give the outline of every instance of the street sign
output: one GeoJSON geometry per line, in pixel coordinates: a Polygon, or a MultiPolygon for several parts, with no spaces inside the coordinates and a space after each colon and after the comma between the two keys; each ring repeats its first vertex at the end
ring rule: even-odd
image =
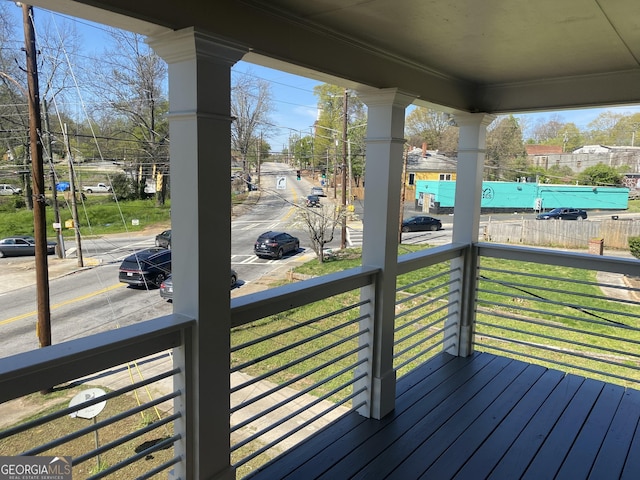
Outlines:
{"type": "Polygon", "coordinates": [[[280,177],[277,177],[276,184],[276,186],[278,190],[282,189],[286,189],[286,177],[282,177],[284,176],[280,177]]]}

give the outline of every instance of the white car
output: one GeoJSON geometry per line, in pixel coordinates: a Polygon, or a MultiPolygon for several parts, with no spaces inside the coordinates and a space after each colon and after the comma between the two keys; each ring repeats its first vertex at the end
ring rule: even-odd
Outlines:
{"type": "Polygon", "coordinates": [[[311,195],[320,196],[324,197],[325,195],[324,191],[322,187],[312,187],[310,196],[311,195]]]}
{"type": "Polygon", "coordinates": [[[8,184],[0,184],[0,195],[17,195],[22,193],[22,189],[8,184]]]}
{"type": "Polygon", "coordinates": [[[98,184],[91,186],[86,186],[82,188],[83,191],[90,194],[95,192],[106,193],[111,192],[111,187],[103,183],[98,183],[98,184]]]}

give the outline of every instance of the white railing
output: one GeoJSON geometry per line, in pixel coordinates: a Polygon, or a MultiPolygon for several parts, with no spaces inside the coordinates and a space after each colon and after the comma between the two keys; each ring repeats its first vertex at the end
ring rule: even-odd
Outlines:
{"type": "Polygon", "coordinates": [[[169,352],[183,344],[184,333],[192,327],[193,321],[169,316],[5,358],[0,361],[0,404],[6,414],[26,402],[43,402],[38,392],[56,393],[33,419],[11,425],[0,431],[0,444],[3,456],[34,455],[71,456],[74,478],[98,479],[125,469],[127,475],[143,478],[172,469],[181,460],[172,447],[180,438],[180,433],[173,431],[173,422],[185,413],[173,411],[173,401],[183,393],[173,386],[173,378],[184,372],[174,367],[169,352]],[[142,363],[158,365],[150,377],[135,372],[142,363]],[[117,376],[125,376],[126,380],[118,384],[117,376]],[[95,387],[106,385],[113,387],[104,390],[95,387]],[[152,390],[161,394],[146,395],[152,390]],[[94,421],[99,412],[101,421],[94,421]]]}
{"type": "Polygon", "coordinates": [[[640,264],[639,260],[553,250],[546,250],[500,245],[478,244],[479,263],[477,285],[475,348],[577,374],[640,389],[640,290],[631,284],[635,276],[640,275],[640,264]]]}
{"type": "MultiPolygon", "coordinates": [[[[469,285],[475,285],[471,312],[477,317],[473,347],[636,387],[640,377],[640,290],[620,282],[628,275],[640,274],[640,261],[548,250],[481,243],[473,246],[450,244],[399,257],[394,338],[394,367],[401,376],[460,339],[463,291],[469,285]],[[470,269],[465,263],[470,257],[479,267],[470,269]]],[[[231,300],[231,459],[241,477],[342,415],[358,409],[367,399],[367,353],[371,348],[368,317],[376,298],[362,298],[363,287],[375,285],[380,272],[377,268],[361,267],[236,298],[231,300]]],[[[25,423],[13,424],[0,432],[2,455],[51,454],[82,437],[99,431],[100,443],[72,454],[78,478],[100,478],[121,468],[145,467],[135,475],[143,478],[172,469],[178,473],[183,456],[173,444],[191,444],[184,431],[174,431],[174,419],[183,423],[189,412],[173,410],[174,400],[184,395],[180,382],[190,372],[183,372],[168,358],[175,347],[185,347],[195,321],[170,316],[0,360],[0,401],[3,407],[38,392],[104,385],[104,377],[132,371],[132,365],[164,359],[164,363],[153,374],[110,389],[105,396],[69,409],[67,397],[51,411],[25,423]],[[68,433],[58,426],[73,411],[104,400],[118,408],[94,425],[83,424],[68,433]],[[33,427],[54,433],[21,450],[10,450],[20,436],[33,427]],[[147,400],[131,404],[129,393],[142,391],[162,381],[170,381],[147,400]],[[115,463],[109,459],[109,452],[126,444],[133,453],[115,463]],[[114,425],[135,415],[145,419],[125,428],[114,425]]]]}
{"type": "Polygon", "coordinates": [[[311,432],[316,431],[342,415],[363,405],[367,387],[355,385],[366,377],[368,359],[364,353],[369,349],[368,331],[359,327],[368,317],[368,306],[374,299],[360,299],[360,289],[376,281],[377,269],[363,267],[276,288],[268,291],[236,298],[232,301],[231,360],[231,459],[239,477],[258,469],[260,465],[301,441],[311,432]]]}
{"type": "Polygon", "coordinates": [[[460,268],[452,260],[462,258],[468,246],[450,244],[400,256],[399,260],[396,293],[396,305],[394,349],[394,367],[401,377],[443,350],[447,342],[457,342],[460,311],[458,302],[462,281],[460,268]]]}

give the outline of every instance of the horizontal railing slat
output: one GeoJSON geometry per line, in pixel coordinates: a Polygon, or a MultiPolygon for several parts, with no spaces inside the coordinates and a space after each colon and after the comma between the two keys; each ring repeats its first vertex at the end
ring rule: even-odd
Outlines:
{"type": "Polygon", "coordinates": [[[171,315],[140,323],[22,353],[5,358],[0,364],[0,404],[4,402],[72,380],[149,355],[181,346],[183,342],[183,331],[194,324],[195,320],[175,315],[171,315]]]}
{"type": "Polygon", "coordinates": [[[240,326],[262,318],[305,305],[374,283],[374,278],[380,270],[379,268],[362,266],[354,268],[348,270],[306,280],[302,282],[291,283],[256,293],[237,297],[231,300],[231,328],[240,326]]]}

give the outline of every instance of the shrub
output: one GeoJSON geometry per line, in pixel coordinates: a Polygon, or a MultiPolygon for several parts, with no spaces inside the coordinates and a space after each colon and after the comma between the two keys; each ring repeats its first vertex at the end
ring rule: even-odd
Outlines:
{"type": "Polygon", "coordinates": [[[628,241],[630,250],[630,253],[635,257],[640,259],[640,237],[629,237],[628,241]]]}

